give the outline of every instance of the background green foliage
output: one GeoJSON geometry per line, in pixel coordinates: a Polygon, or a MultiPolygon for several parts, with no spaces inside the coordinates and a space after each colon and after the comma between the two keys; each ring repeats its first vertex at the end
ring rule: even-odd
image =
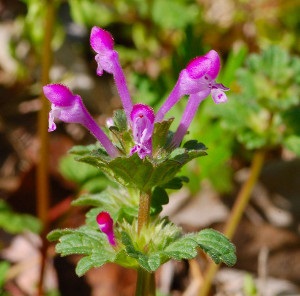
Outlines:
{"type": "Polygon", "coordinates": [[[11,208],[5,201],[1,200],[0,201],[0,228],[11,234],[16,234],[21,233],[25,231],[31,231],[37,233],[41,230],[41,225],[38,219],[32,216],[33,215],[21,214],[15,213],[11,208]]]}

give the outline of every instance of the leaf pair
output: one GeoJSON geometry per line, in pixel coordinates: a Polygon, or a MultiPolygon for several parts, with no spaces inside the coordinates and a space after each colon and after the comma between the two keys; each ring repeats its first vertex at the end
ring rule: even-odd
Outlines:
{"type": "Polygon", "coordinates": [[[233,266],[236,262],[235,247],[224,235],[212,229],[206,229],[194,234],[189,234],[179,238],[171,243],[162,250],[156,251],[149,254],[145,254],[135,248],[130,236],[125,232],[122,233],[122,241],[125,246],[128,256],[136,259],[141,267],[150,272],[157,270],[159,266],[171,259],[179,260],[186,259],[191,259],[197,256],[198,252],[197,251],[198,248],[202,249],[216,264],[222,263],[222,262],[229,266],[233,266]]]}
{"type": "Polygon", "coordinates": [[[85,255],[77,264],[76,271],[77,275],[81,276],[90,269],[95,267],[99,267],[108,262],[114,262],[124,267],[135,268],[141,267],[149,272],[154,272],[163,264],[171,259],[179,260],[186,259],[191,259],[197,256],[198,248],[202,249],[217,264],[222,262],[229,266],[234,265],[236,261],[235,248],[233,244],[222,234],[212,229],[206,229],[194,234],[190,234],[177,238],[170,239],[167,245],[163,244],[155,246],[146,251],[141,251],[133,241],[129,233],[125,231],[121,231],[121,242],[115,249],[110,246],[105,237],[105,235],[86,226],[73,230],[69,229],[52,231],[48,236],[49,241],[59,240],[55,250],[63,256],[74,254],[85,255]]]}

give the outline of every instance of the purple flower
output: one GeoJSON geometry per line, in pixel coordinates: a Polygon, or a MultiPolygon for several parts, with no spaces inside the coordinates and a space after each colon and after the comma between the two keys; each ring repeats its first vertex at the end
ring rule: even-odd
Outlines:
{"type": "Polygon", "coordinates": [[[112,246],[116,246],[116,242],[113,227],[114,222],[113,220],[108,212],[102,211],[104,212],[101,212],[97,215],[96,220],[98,224],[98,226],[101,232],[103,232],[107,237],[109,242],[112,246]]]}
{"type": "Polygon", "coordinates": [[[133,134],[133,137],[135,145],[131,150],[131,154],[138,152],[137,153],[142,160],[145,156],[152,156],[152,137],[154,126],[155,115],[153,109],[147,105],[141,104],[134,105],[130,116],[131,122],[131,126],[133,134]]]}
{"type": "Polygon", "coordinates": [[[190,62],[185,69],[181,71],[178,81],[167,99],[157,113],[155,121],[162,121],[165,115],[180,99],[183,95],[189,95],[187,106],[185,110],[178,128],[173,139],[173,145],[177,147],[179,145],[187,131],[190,124],[195,115],[200,104],[210,93],[216,105],[217,104],[228,101],[224,91],[230,90],[221,84],[216,83],[215,80],[220,70],[220,59],[218,53],[212,50],[203,56],[197,57],[190,62]]]}
{"type": "MultiPolygon", "coordinates": [[[[127,119],[128,124],[132,130],[133,135],[134,145],[130,151],[130,155],[137,153],[142,160],[147,156],[152,157],[152,138],[154,127],[154,123],[162,121],[167,112],[185,95],[189,96],[186,108],[183,114],[177,130],[174,135],[171,145],[178,148],[191,123],[201,102],[210,94],[216,104],[224,102],[227,100],[225,92],[229,89],[215,81],[220,71],[220,59],[218,53],[213,50],[204,55],[194,59],[181,71],[177,82],[166,101],[155,115],[152,108],[143,104],[137,104],[133,106],[122,69],[120,65],[118,53],[114,49],[114,40],[110,33],[98,27],[92,27],[90,38],[90,43],[96,54],[95,59],[97,63],[97,75],[101,76],[104,71],[113,75],[124,109],[127,119]]],[[[90,130],[103,146],[111,157],[119,156],[119,152],[104,132],[99,127],[88,112],[79,96],[73,93],[66,87],[60,84],[51,84],[44,87],[45,96],[49,99],[52,104],[49,116],[49,131],[56,130],[55,117],[66,122],[80,123],[90,130]]],[[[107,122],[108,127],[112,125],[112,119],[107,122]]]]}
{"type": "Polygon", "coordinates": [[[118,53],[114,49],[114,42],[113,38],[110,33],[96,26],[92,28],[90,39],[90,44],[94,51],[97,53],[95,57],[98,66],[97,71],[97,75],[101,76],[104,70],[105,71],[113,75],[127,118],[128,123],[132,109],[132,103],[128,89],[126,83],[125,77],[122,69],[120,65],[118,53]]]}
{"type": "Polygon", "coordinates": [[[61,84],[50,84],[43,87],[43,91],[46,97],[51,103],[51,110],[49,114],[49,127],[48,131],[50,132],[56,130],[56,125],[54,121],[56,117],[57,118],[65,122],[70,123],[79,123],[86,127],[99,141],[106,150],[108,154],[112,157],[116,157],[119,153],[118,151],[104,132],[100,128],[91,116],[85,107],[80,96],[72,93],[69,88],[61,84]]]}

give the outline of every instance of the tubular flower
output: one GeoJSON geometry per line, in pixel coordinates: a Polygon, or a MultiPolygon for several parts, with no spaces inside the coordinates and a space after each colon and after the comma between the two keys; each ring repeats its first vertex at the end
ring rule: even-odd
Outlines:
{"type": "MultiPolygon", "coordinates": [[[[183,114],[179,125],[172,139],[172,146],[178,148],[191,123],[201,102],[210,94],[216,104],[224,102],[227,100],[225,92],[229,89],[215,81],[220,71],[220,59],[218,53],[212,50],[205,54],[194,59],[180,72],[178,80],[165,102],[158,111],[156,115],[151,107],[143,104],[139,104],[133,105],[129,93],[123,71],[120,65],[118,53],[114,49],[114,40],[110,33],[98,27],[93,27],[90,36],[90,42],[91,46],[96,53],[95,59],[97,63],[97,75],[101,76],[104,71],[113,75],[124,109],[128,123],[133,133],[134,146],[130,150],[130,155],[137,153],[142,160],[147,156],[152,157],[152,137],[154,129],[154,123],[162,121],[169,110],[185,95],[189,96],[186,108],[183,114]]],[[[59,84],[48,84],[43,89],[45,95],[52,104],[49,116],[49,131],[56,130],[55,119],[57,118],[66,122],[79,123],[85,126],[100,142],[112,158],[119,156],[119,151],[112,143],[108,137],[95,122],[85,107],[80,96],[72,93],[66,86],[59,84]]],[[[112,119],[107,122],[108,127],[113,125],[112,119]]]]}
{"type": "Polygon", "coordinates": [[[46,97],[51,103],[51,110],[49,114],[49,126],[48,131],[50,132],[56,130],[55,118],[59,118],[58,119],[68,123],[77,123],[81,124],[87,128],[99,141],[106,150],[108,154],[112,157],[118,156],[118,151],[104,132],[100,128],[91,116],[85,107],[80,96],[72,93],[69,88],[61,84],[50,84],[43,87],[43,91],[46,97]]]}
{"type": "Polygon", "coordinates": [[[146,156],[152,156],[152,137],[154,126],[155,115],[153,109],[147,105],[141,104],[134,105],[130,116],[134,142],[135,142],[135,146],[131,150],[131,154],[137,153],[142,160],[146,156]]]}
{"type": "Polygon", "coordinates": [[[103,29],[96,26],[92,28],[90,36],[90,44],[94,51],[97,53],[95,57],[98,66],[97,71],[97,75],[101,76],[104,71],[113,75],[127,118],[128,123],[132,109],[132,103],[122,68],[120,65],[118,53],[114,49],[114,42],[113,38],[110,33],[103,29]]]}
{"type": "Polygon", "coordinates": [[[102,232],[106,235],[109,242],[112,246],[116,246],[116,242],[113,227],[113,220],[108,212],[103,211],[98,214],[96,218],[97,223],[100,230],[102,232]]]}
{"type": "Polygon", "coordinates": [[[190,124],[195,115],[200,104],[210,93],[216,105],[217,104],[227,101],[227,97],[224,91],[230,90],[221,84],[216,83],[215,80],[219,73],[220,69],[220,59],[218,53],[212,50],[203,56],[197,57],[190,62],[185,69],[181,71],[179,78],[175,86],[166,101],[159,110],[156,116],[156,121],[161,121],[165,115],[180,99],[183,95],[189,95],[187,106],[185,110],[178,128],[174,136],[173,141],[173,146],[179,146],[179,145],[187,131],[190,124]]]}

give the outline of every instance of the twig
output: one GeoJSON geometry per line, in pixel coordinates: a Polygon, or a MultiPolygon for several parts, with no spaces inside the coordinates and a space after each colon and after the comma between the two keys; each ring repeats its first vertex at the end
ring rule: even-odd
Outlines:
{"type": "MultiPolygon", "coordinates": [[[[248,203],[253,189],[258,179],[264,163],[265,157],[265,151],[261,150],[255,151],[255,153],[253,158],[249,177],[242,187],[239,193],[235,203],[226,224],[224,233],[230,240],[234,235],[243,213],[248,203]]],[[[208,267],[206,271],[204,280],[203,284],[200,289],[199,296],[205,296],[209,293],[213,279],[220,266],[215,264],[211,262],[208,267]]]]}
{"type": "MultiPolygon", "coordinates": [[[[43,285],[45,268],[47,254],[47,244],[46,235],[48,231],[49,189],[49,143],[47,127],[48,121],[49,104],[45,97],[41,95],[41,107],[38,118],[38,134],[40,142],[40,149],[39,153],[40,157],[37,167],[37,174],[36,178],[37,186],[37,210],[38,216],[43,225],[43,230],[41,234],[42,241],[41,254],[41,266],[38,287],[38,295],[42,296],[44,293],[43,285]]],[[[42,71],[41,76],[41,84],[45,85],[49,83],[49,75],[52,59],[52,51],[51,44],[55,19],[55,8],[52,0],[47,0],[45,3],[46,14],[45,19],[44,37],[41,60],[41,67],[42,71]]]]}

